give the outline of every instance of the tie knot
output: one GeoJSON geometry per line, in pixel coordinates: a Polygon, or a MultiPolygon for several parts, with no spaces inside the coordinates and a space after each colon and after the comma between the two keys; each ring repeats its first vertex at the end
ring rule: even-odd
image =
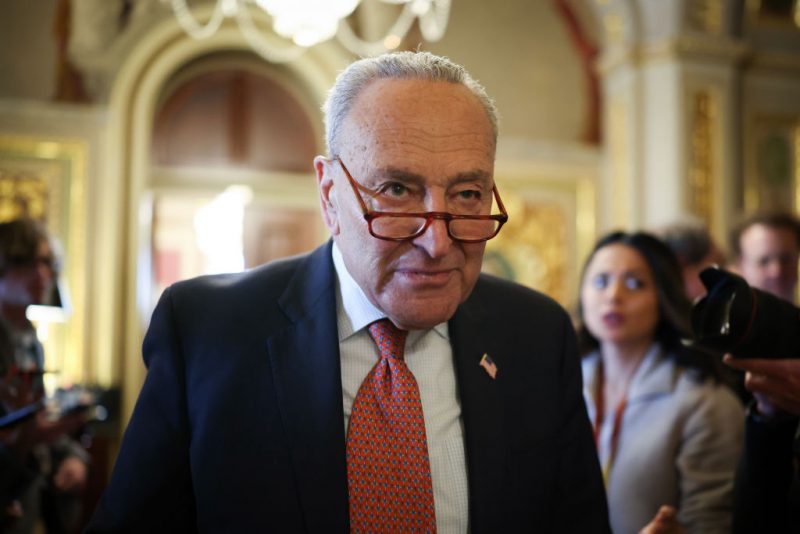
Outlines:
{"type": "Polygon", "coordinates": [[[378,347],[382,358],[395,358],[402,361],[405,342],[408,331],[399,329],[388,319],[382,319],[369,325],[369,332],[378,347]]]}

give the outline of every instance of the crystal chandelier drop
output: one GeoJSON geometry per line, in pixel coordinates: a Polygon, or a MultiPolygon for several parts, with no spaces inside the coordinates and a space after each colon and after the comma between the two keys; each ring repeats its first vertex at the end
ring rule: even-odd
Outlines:
{"type": "Polygon", "coordinates": [[[431,43],[440,40],[444,34],[448,22],[451,0],[373,0],[389,4],[401,5],[400,14],[383,37],[374,41],[367,41],[356,35],[346,19],[363,0],[216,0],[212,14],[205,25],[196,18],[186,0],[161,0],[169,3],[181,27],[194,39],[204,39],[214,34],[228,17],[236,21],[243,35],[251,47],[264,58],[272,62],[285,62],[296,58],[311,46],[336,37],[340,43],[353,53],[360,56],[372,56],[397,48],[410,29],[414,21],[418,19],[422,37],[431,43]],[[256,25],[254,10],[261,10],[270,16],[272,21],[272,33],[256,25]]]}

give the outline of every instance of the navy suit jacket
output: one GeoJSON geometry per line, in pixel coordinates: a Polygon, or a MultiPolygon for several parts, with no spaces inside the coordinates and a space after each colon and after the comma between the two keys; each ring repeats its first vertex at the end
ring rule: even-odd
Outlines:
{"type": "MultiPolygon", "coordinates": [[[[336,277],[329,243],[310,254],[265,265],[242,274],[204,277],[176,284],[163,293],[142,346],[148,373],[124,439],[112,477],[88,532],[346,532],[348,528],[348,498],[345,453],[345,436],[336,309],[336,277]]],[[[590,428],[582,398],[581,373],[571,323],[563,309],[547,297],[506,281],[482,275],[470,296],[448,323],[464,423],[471,532],[608,532],[606,501],[590,428]],[[478,363],[487,352],[499,368],[494,381],[478,363]]]]}

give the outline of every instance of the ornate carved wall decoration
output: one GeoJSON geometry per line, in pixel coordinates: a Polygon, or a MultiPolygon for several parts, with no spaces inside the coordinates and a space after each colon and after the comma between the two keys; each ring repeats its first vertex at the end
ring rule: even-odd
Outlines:
{"type": "Polygon", "coordinates": [[[689,155],[689,166],[687,190],[688,196],[687,201],[690,211],[702,219],[710,228],[713,224],[714,218],[714,179],[715,175],[714,152],[715,141],[714,136],[714,127],[717,111],[716,101],[712,93],[707,90],[700,90],[692,95],[691,133],[689,155]]]}
{"type": "Polygon", "coordinates": [[[754,121],[753,133],[745,184],[745,210],[750,211],[796,211],[800,205],[800,119],[788,117],[765,117],[754,121]]]}
{"type": "Polygon", "coordinates": [[[58,186],[57,174],[59,170],[58,166],[54,165],[44,168],[36,169],[21,163],[18,168],[0,168],[0,221],[8,221],[24,217],[34,218],[46,222],[48,216],[58,216],[47,209],[51,197],[50,184],[58,186]]]}
{"type": "Polygon", "coordinates": [[[500,276],[514,280],[546,293],[562,303],[566,303],[567,291],[567,264],[570,253],[567,246],[567,226],[569,222],[563,209],[559,206],[545,202],[528,201],[515,194],[506,202],[510,217],[510,221],[488,248],[484,262],[484,270],[500,276]]]}
{"type": "Polygon", "coordinates": [[[721,0],[693,0],[686,3],[686,8],[687,26],[697,31],[715,35],[720,35],[723,24],[723,8],[721,0]]]}
{"type": "Polygon", "coordinates": [[[580,265],[593,244],[595,236],[595,194],[592,179],[576,176],[563,179],[553,179],[514,175],[500,171],[498,181],[502,197],[509,214],[509,221],[497,237],[488,242],[483,267],[484,271],[519,282],[549,295],[568,308],[576,302],[580,265]]]}

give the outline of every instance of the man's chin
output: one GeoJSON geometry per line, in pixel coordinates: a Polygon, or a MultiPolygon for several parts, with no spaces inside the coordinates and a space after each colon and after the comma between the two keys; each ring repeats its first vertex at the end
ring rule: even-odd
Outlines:
{"type": "Polygon", "coordinates": [[[426,330],[442,323],[447,322],[454,314],[458,305],[442,307],[423,306],[415,308],[400,310],[387,310],[387,315],[397,327],[406,330],[426,330]]]}

